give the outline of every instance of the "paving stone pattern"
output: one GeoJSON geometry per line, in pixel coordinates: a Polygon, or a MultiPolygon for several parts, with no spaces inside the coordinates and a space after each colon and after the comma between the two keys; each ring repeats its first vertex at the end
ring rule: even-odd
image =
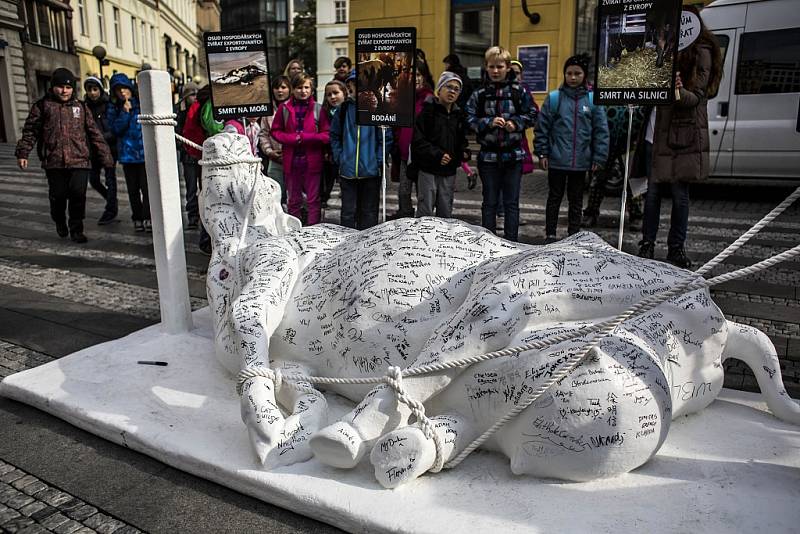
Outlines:
{"type": "MultiPolygon", "coordinates": [[[[35,534],[44,533],[67,534],[136,534],[142,531],[71,495],[0,459],[0,532],[12,534],[35,534]]],[[[5,350],[4,346],[0,345],[0,350],[5,350]]]]}

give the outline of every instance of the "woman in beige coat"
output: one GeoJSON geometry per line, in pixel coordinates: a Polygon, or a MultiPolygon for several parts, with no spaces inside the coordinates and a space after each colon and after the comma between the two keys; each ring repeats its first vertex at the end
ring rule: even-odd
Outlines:
{"type": "Polygon", "coordinates": [[[691,268],[691,263],[684,250],[688,224],[689,200],[689,183],[707,179],[709,172],[709,142],[707,108],[707,99],[716,94],[722,75],[722,59],[719,44],[703,23],[700,35],[696,41],[678,54],[676,87],[681,97],[672,104],[654,108],[649,115],[648,125],[643,129],[644,142],[639,144],[643,152],[637,155],[647,168],[648,188],[646,195],[642,239],[640,243],[639,256],[653,258],[659,223],[661,197],[667,190],[671,190],[672,206],[670,226],[667,242],[668,248],[666,260],[682,268],[691,268]]]}

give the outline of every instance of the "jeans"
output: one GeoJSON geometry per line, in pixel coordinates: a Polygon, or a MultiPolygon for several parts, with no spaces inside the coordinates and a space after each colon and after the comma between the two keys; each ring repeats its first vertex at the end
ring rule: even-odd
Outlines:
{"type": "MultiPolygon", "coordinates": [[[[672,199],[672,205],[670,225],[667,241],[668,248],[683,247],[687,236],[689,209],[689,183],[681,181],[666,183],[657,183],[651,177],[648,181],[648,187],[645,197],[645,203],[642,233],[643,240],[655,243],[659,225],[661,202],[662,195],[667,191],[671,191],[672,199]]],[[[646,142],[645,151],[646,164],[649,176],[652,163],[652,144],[646,142]]]]}
{"type": "Polygon", "coordinates": [[[379,177],[353,179],[345,178],[340,179],[341,195],[341,226],[362,230],[375,226],[378,222],[378,208],[380,197],[381,181],[379,177]]]}
{"type": "Polygon", "coordinates": [[[199,209],[197,193],[198,193],[198,182],[201,178],[201,168],[197,161],[192,158],[188,158],[183,163],[183,171],[186,190],[186,204],[185,208],[189,220],[195,219],[199,219],[199,209]]]}
{"type": "Polygon", "coordinates": [[[455,175],[447,176],[434,175],[420,170],[418,173],[418,199],[416,217],[434,216],[434,210],[437,217],[448,218],[452,217],[452,210],[454,193],[455,175]]]}
{"type": "Polygon", "coordinates": [[[518,241],[519,215],[519,198],[521,186],[521,179],[522,163],[519,159],[515,161],[495,162],[478,162],[478,169],[482,184],[482,191],[483,197],[481,209],[482,215],[482,227],[496,233],[496,218],[498,207],[498,196],[502,190],[504,214],[504,237],[509,241],[518,241]]]}
{"type": "Polygon", "coordinates": [[[64,223],[68,213],[68,227],[71,234],[83,233],[83,221],[85,214],[86,195],[89,169],[46,169],[45,173],[48,181],[49,191],[50,211],[52,220],[57,223],[64,223]]]}
{"type": "Polygon", "coordinates": [[[103,166],[97,163],[93,163],[88,179],[90,184],[106,201],[104,212],[111,215],[116,216],[118,212],[116,170],[116,166],[109,167],[104,169],[103,166]],[[105,184],[100,180],[100,172],[104,170],[105,184]]]}
{"type": "Polygon", "coordinates": [[[150,211],[148,189],[146,172],[144,163],[123,163],[123,170],[125,177],[132,214],[133,221],[141,221],[150,219],[150,211]]]}
{"type": "Polygon", "coordinates": [[[546,221],[545,226],[546,236],[556,236],[559,211],[563,196],[566,188],[568,201],[568,234],[572,235],[580,230],[583,196],[584,181],[586,175],[586,171],[569,171],[550,168],[548,172],[548,182],[549,190],[546,205],[546,221]]]}

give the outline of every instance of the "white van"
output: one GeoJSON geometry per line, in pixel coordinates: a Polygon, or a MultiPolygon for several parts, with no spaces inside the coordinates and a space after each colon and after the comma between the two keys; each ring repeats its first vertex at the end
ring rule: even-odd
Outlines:
{"type": "Polygon", "coordinates": [[[717,0],[702,10],[702,20],[717,37],[724,53],[724,76],[717,96],[708,102],[711,172],[713,178],[756,178],[779,182],[800,181],[800,0],[717,0]]]}

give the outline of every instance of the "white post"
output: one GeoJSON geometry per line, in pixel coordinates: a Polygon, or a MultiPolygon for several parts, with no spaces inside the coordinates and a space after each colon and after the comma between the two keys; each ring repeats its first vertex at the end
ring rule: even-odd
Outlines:
{"type": "MultiPolygon", "coordinates": [[[[188,332],[192,327],[192,323],[183,235],[182,214],[174,127],[165,125],[142,125],[142,129],[153,232],[152,236],[156,266],[162,324],[165,331],[170,334],[188,332]]],[[[142,114],[167,115],[173,113],[170,76],[166,71],[148,70],[140,73],[137,77],[142,114]]]]}
{"type": "Polygon", "coordinates": [[[622,251],[626,203],[629,174],[629,154],[631,146],[631,135],[634,107],[635,106],[629,104],[628,109],[629,120],[628,123],[627,140],[625,156],[624,175],[620,215],[619,233],[618,240],[618,249],[622,251]]]}
{"type": "Polygon", "coordinates": [[[386,193],[387,189],[386,168],[387,164],[386,155],[386,132],[387,126],[381,126],[382,134],[382,156],[383,160],[382,171],[382,218],[381,222],[386,222],[386,193]]]}

